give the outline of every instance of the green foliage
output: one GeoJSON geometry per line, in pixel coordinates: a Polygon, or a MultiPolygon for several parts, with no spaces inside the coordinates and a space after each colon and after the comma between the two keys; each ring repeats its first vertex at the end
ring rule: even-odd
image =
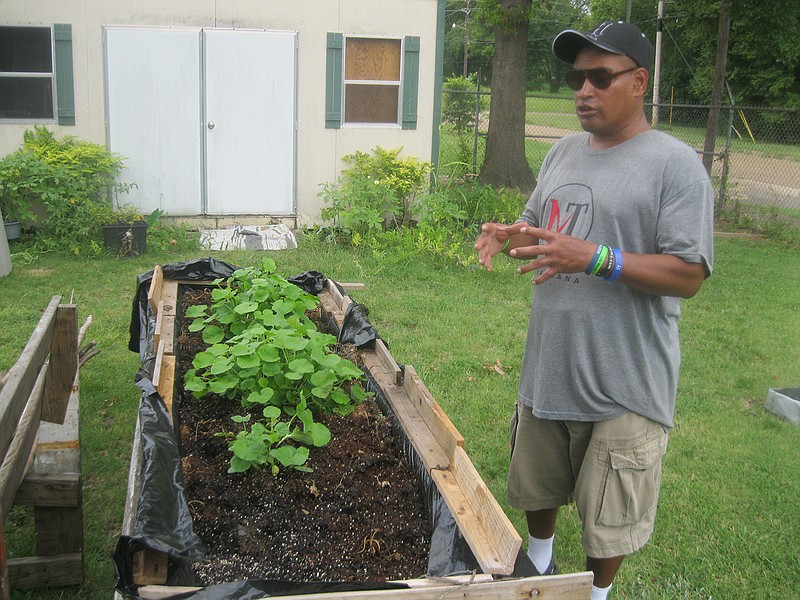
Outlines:
{"type": "MultiPolygon", "coordinates": [[[[66,136],[59,140],[45,126],[35,126],[34,130],[25,131],[23,147],[0,160],[0,201],[7,219],[16,217],[27,220],[36,220],[35,206],[39,205],[45,214],[37,237],[40,248],[46,250],[64,251],[76,255],[85,252],[96,253],[101,250],[101,224],[117,218],[117,213],[111,209],[111,201],[118,193],[126,193],[132,186],[116,181],[123,168],[123,160],[120,155],[109,152],[105,147],[66,136]]],[[[133,211],[129,206],[120,212],[124,215],[133,211]]]]}
{"type": "MultiPolygon", "coordinates": [[[[470,78],[460,77],[453,77],[446,80],[443,85],[444,91],[442,109],[442,119],[444,123],[451,124],[459,134],[475,126],[476,103],[474,93],[462,93],[466,92],[474,92],[476,88],[475,84],[470,78]]],[[[479,110],[485,109],[480,104],[479,110]]]]}
{"type": "Polygon", "coordinates": [[[32,221],[36,219],[34,208],[34,202],[50,203],[60,198],[61,194],[59,187],[67,177],[65,170],[57,165],[51,165],[42,160],[29,150],[21,149],[5,156],[0,162],[0,209],[6,221],[32,221]]]}
{"type": "Polygon", "coordinates": [[[334,228],[348,236],[353,235],[368,236],[383,230],[408,225],[411,215],[411,208],[416,197],[426,186],[431,164],[412,157],[403,159],[399,157],[401,149],[387,150],[377,146],[370,154],[361,151],[345,156],[344,160],[352,166],[344,170],[335,184],[326,183],[319,195],[324,198],[325,206],[322,210],[322,218],[333,222],[334,228]]]}
{"type": "Polygon", "coordinates": [[[254,466],[269,465],[275,475],[282,467],[304,470],[309,450],[303,446],[322,446],[329,441],[330,435],[325,426],[314,421],[314,414],[349,414],[367,395],[356,382],[364,376],[360,369],[331,350],[337,338],[320,332],[305,313],[317,306],[319,300],[276,274],[274,261],[265,257],[261,268],[251,267],[240,269],[212,291],[212,306],[198,305],[188,308],[185,317],[193,320],[189,327],[192,332],[202,332],[203,341],[209,345],[206,350],[198,353],[185,377],[185,388],[199,398],[211,393],[238,400],[249,413],[233,420],[246,426],[238,434],[224,434],[231,439],[229,447],[233,453],[230,472],[243,472],[254,466]],[[254,410],[264,418],[250,424],[254,410]]]}

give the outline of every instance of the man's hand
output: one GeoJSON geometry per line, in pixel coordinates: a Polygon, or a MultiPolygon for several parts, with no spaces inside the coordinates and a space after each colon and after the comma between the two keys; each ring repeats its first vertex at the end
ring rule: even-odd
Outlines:
{"type": "Polygon", "coordinates": [[[510,257],[521,259],[536,258],[517,269],[517,274],[522,274],[540,269],[544,269],[534,280],[534,284],[540,284],[560,273],[572,273],[583,272],[589,264],[596,249],[597,245],[585,240],[543,229],[525,225],[518,230],[520,234],[540,239],[539,245],[517,247],[510,251],[510,257]]]}
{"type": "Polygon", "coordinates": [[[510,240],[509,249],[517,247],[522,244],[528,244],[533,245],[537,243],[536,239],[529,236],[520,237],[519,234],[522,229],[529,227],[525,222],[509,225],[504,225],[496,223],[484,223],[481,228],[481,233],[475,245],[475,249],[477,250],[480,264],[485,267],[488,271],[492,271],[492,258],[502,250],[508,240],[510,240]]]}

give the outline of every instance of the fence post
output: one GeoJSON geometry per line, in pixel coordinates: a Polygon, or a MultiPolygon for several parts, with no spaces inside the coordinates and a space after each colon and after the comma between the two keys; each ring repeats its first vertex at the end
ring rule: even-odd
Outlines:
{"type": "Polygon", "coordinates": [[[480,109],[480,96],[481,70],[478,71],[476,90],[476,100],[474,132],[473,146],[472,175],[477,175],[477,155],[479,131],[480,109]]]}

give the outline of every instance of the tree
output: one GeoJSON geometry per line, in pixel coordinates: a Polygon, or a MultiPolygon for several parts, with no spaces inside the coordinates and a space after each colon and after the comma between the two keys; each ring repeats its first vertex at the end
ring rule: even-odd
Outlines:
{"type": "Polygon", "coordinates": [[[536,180],[525,154],[525,118],[528,17],[532,0],[487,0],[483,6],[483,18],[494,24],[495,40],[495,50],[492,72],[490,116],[485,158],[477,180],[482,183],[518,188],[524,193],[532,192],[536,180]]]}

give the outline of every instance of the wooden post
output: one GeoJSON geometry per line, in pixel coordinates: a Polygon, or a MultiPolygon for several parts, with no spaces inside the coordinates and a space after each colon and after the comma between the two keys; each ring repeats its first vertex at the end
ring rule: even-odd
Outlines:
{"type": "Polygon", "coordinates": [[[77,305],[61,305],[57,307],[55,327],[51,344],[50,363],[45,389],[45,396],[41,419],[53,423],[63,423],[66,414],[68,402],[78,367],[78,330],[77,305]]]}

